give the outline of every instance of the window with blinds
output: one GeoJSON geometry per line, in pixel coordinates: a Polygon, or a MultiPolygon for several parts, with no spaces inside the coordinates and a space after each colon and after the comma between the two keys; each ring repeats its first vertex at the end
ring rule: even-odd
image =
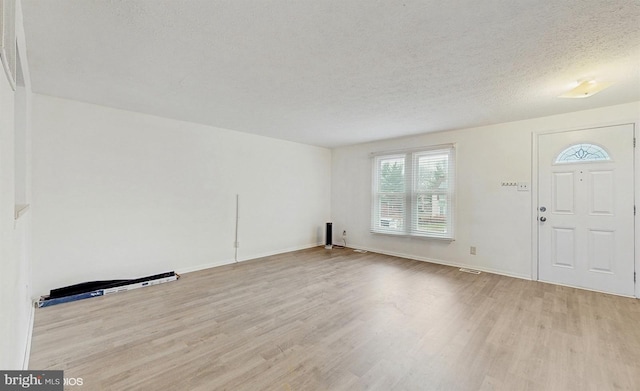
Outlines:
{"type": "Polygon", "coordinates": [[[371,231],[377,233],[449,239],[454,239],[454,204],[455,198],[454,189],[455,153],[453,145],[441,146],[397,153],[377,154],[373,157],[373,190],[371,231]]]}

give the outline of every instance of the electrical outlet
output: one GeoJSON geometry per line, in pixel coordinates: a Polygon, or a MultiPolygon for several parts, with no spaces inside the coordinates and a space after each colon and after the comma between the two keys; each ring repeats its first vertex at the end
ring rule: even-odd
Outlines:
{"type": "Polygon", "coordinates": [[[471,246],[470,249],[470,254],[472,255],[476,255],[476,248],[475,246],[471,246]]]}
{"type": "Polygon", "coordinates": [[[527,182],[518,182],[517,186],[517,190],[520,191],[529,191],[529,183],[527,182]]]}
{"type": "Polygon", "coordinates": [[[239,242],[234,242],[234,246],[235,248],[239,248],[240,244],[239,242]]]}

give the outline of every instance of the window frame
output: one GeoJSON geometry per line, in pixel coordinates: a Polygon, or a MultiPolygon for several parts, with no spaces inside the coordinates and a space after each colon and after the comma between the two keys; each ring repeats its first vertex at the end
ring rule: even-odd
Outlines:
{"type": "Polygon", "coordinates": [[[553,160],[553,165],[575,164],[586,163],[594,163],[611,162],[614,160],[608,150],[599,144],[588,142],[579,142],[577,143],[573,143],[560,151],[553,160]],[[588,149],[594,148],[602,156],[594,159],[586,157],[585,158],[569,159],[565,158],[565,156],[571,156],[571,154],[567,154],[572,150],[578,148],[591,155],[596,155],[588,151],[588,149]],[[583,150],[585,146],[587,150],[583,150]]]}
{"type": "Polygon", "coordinates": [[[377,234],[404,237],[443,240],[451,241],[455,240],[456,183],[456,144],[444,144],[404,150],[372,153],[372,171],[371,214],[370,233],[377,234]],[[380,200],[384,193],[380,192],[380,182],[382,165],[385,160],[397,160],[402,158],[404,162],[403,179],[404,191],[391,194],[402,194],[404,211],[401,227],[383,227],[380,222],[382,221],[380,200]],[[446,206],[444,233],[440,234],[425,231],[421,232],[418,226],[419,212],[418,197],[426,194],[445,196],[446,206]],[[418,188],[418,178],[416,174],[420,157],[439,154],[445,154],[447,159],[446,188],[425,190],[418,188]]]}

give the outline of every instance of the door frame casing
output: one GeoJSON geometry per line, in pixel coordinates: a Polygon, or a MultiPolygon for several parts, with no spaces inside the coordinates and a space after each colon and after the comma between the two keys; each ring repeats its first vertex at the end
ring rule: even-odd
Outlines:
{"type": "MultiPolygon", "coordinates": [[[[606,123],[592,126],[575,127],[564,129],[546,130],[532,131],[532,138],[531,195],[531,206],[532,240],[531,242],[532,258],[531,272],[532,280],[539,281],[539,253],[538,248],[539,244],[538,215],[539,196],[538,192],[539,186],[539,160],[538,156],[539,152],[539,137],[543,135],[553,134],[584,130],[595,129],[624,125],[631,125],[633,130],[634,140],[636,137],[637,122],[630,121],[606,123]]],[[[640,181],[636,180],[636,177],[640,171],[640,158],[638,154],[639,145],[633,152],[633,175],[634,181],[633,185],[634,193],[633,197],[634,201],[634,205],[640,206],[638,202],[638,196],[640,193],[640,181]]],[[[637,234],[640,230],[639,219],[634,216],[634,247],[633,251],[634,257],[634,269],[636,273],[637,279],[640,279],[640,261],[637,249],[640,248],[640,239],[637,234]]],[[[640,281],[636,281],[634,288],[636,298],[640,298],[640,281]]]]}

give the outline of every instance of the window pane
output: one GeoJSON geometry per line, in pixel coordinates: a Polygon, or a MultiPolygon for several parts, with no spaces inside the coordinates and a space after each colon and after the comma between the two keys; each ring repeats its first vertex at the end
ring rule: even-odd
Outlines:
{"type": "Polygon", "coordinates": [[[448,187],[448,164],[449,158],[447,154],[438,153],[438,154],[417,155],[416,191],[446,190],[448,187]]]}
{"type": "Polygon", "coordinates": [[[427,234],[433,234],[440,235],[447,232],[447,225],[448,203],[447,196],[443,194],[422,193],[424,194],[418,194],[416,198],[416,212],[415,216],[416,226],[415,228],[418,233],[427,234]]]}
{"type": "Polygon", "coordinates": [[[400,234],[406,233],[406,215],[408,204],[407,195],[405,192],[407,186],[406,179],[406,154],[391,155],[378,157],[377,156],[374,175],[375,187],[374,185],[375,200],[372,212],[372,231],[381,233],[400,234]]]}
{"type": "Polygon", "coordinates": [[[581,144],[572,145],[561,152],[556,159],[554,163],[568,163],[577,162],[610,160],[610,157],[606,151],[600,146],[592,144],[581,143],[581,144]]]}
{"type": "Polygon", "coordinates": [[[404,194],[385,194],[380,196],[379,209],[379,225],[382,229],[391,230],[404,230],[405,202],[405,198],[404,194]]]}
{"type": "Polygon", "coordinates": [[[404,158],[393,158],[389,159],[381,159],[379,169],[379,192],[384,193],[404,193],[405,189],[405,181],[404,177],[405,173],[405,162],[404,158]]]}

